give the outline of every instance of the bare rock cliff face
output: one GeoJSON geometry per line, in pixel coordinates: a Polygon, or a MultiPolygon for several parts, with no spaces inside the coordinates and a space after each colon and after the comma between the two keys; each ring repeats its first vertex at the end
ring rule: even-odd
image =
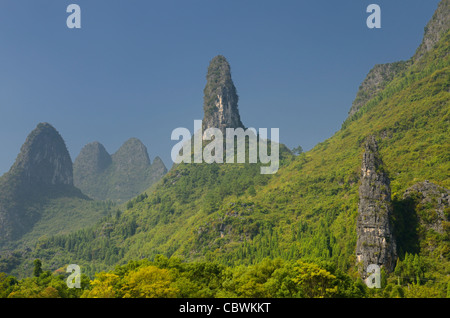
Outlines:
{"type": "Polygon", "coordinates": [[[390,216],[392,212],[391,202],[390,181],[383,169],[383,164],[378,151],[377,143],[373,135],[366,140],[361,170],[361,184],[359,188],[359,193],[360,199],[358,211],[357,226],[357,242],[356,253],[357,261],[360,266],[362,278],[365,278],[368,265],[373,264],[383,267],[389,272],[393,270],[396,262],[396,245],[390,221],[390,216]]]}
{"type": "Polygon", "coordinates": [[[204,90],[204,109],[203,130],[210,128],[218,128],[225,134],[225,128],[245,128],[241,121],[238,109],[238,96],[233,82],[231,76],[231,71],[229,63],[221,54],[212,59],[208,68],[207,77],[207,83],[204,90]]]}

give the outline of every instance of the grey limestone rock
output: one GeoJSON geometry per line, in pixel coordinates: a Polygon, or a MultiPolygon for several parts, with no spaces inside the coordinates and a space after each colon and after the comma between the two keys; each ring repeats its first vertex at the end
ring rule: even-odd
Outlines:
{"type": "Polygon", "coordinates": [[[396,244],[390,219],[392,211],[390,185],[390,181],[387,175],[383,170],[383,164],[378,150],[378,146],[374,136],[371,136],[366,140],[361,169],[361,183],[359,189],[359,202],[357,224],[357,241],[356,254],[357,262],[361,267],[361,274],[364,279],[366,275],[366,270],[369,265],[374,264],[384,268],[389,272],[393,270],[396,262],[396,244]]]}
{"type": "Polygon", "coordinates": [[[233,82],[231,76],[231,71],[229,63],[224,56],[218,55],[211,60],[206,77],[207,81],[204,91],[204,109],[203,130],[210,128],[219,128],[225,136],[226,128],[245,128],[241,121],[238,109],[238,96],[233,82]]]}

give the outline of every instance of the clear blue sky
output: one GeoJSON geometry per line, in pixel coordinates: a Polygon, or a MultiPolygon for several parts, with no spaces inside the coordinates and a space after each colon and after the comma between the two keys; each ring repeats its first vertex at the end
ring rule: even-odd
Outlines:
{"type": "Polygon", "coordinates": [[[439,0],[292,0],[269,1],[257,0],[167,0],[161,1],[129,0],[0,0],[0,175],[9,170],[29,132],[40,122],[49,122],[61,133],[74,160],[83,146],[92,141],[100,141],[112,154],[130,137],[139,138],[147,147],[152,160],[158,154],[170,168],[170,150],[176,142],[170,140],[171,131],[179,126],[193,130],[193,120],[203,118],[203,91],[207,66],[215,55],[222,54],[228,59],[240,99],[239,107],[242,120],[247,127],[280,129],[280,140],[290,148],[300,145],[307,150],[336,133],[345,119],[360,84],[370,69],[376,64],[409,59],[422,40],[424,27],[437,7],[439,0]],[[82,28],[77,30],[66,28],[66,7],[72,3],[80,5],[82,12],[82,28]],[[366,25],[366,7],[373,2],[382,8],[382,28],[370,30],[366,25]]]}

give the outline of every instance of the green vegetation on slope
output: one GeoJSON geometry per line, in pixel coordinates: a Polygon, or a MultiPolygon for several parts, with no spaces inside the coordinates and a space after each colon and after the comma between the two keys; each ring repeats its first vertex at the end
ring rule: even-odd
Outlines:
{"type": "MultiPolygon", "coordinates": [[[[424,55],[419,61],[400,73],[343,125],[340,131],[308,152],[302,154],[292,161],[288,155],[283,166],[275,176],[260,175],[258,165],[213,165],[202,164],[180,165],[172,169],[154,188],[130,202],[127,210],[120,216],[112,216],[95,226],[69,235],[52,237],[40,243],[33,252],[34,257],[43,259],[45,263],[58,265],[76,263],[82,266],[89,275],[134,260],[144,258],[154,259],[159,254],[178,257],[188,261],[205,261],[250,271],[266,258],[280,258],[292,263],[299,259],[320,264],[325,261],[334,264],[336,271],[346,273],[355,280],[355,227],[358,202],[358,188],[362,150],[361,143],[370,134],[378,137],[381,156],[391,181],[395,218],[394,225],[402,234],[400,259],[395,272],[385,277],[383,296],[404,296],[412,290],[418,295],[442,295],[446,292],[449,279],[449,226],[439,236],[431,230],[418,233],[419,241],[414,243],[418,228],[406,229],[400,222],[408,216],[397,209],[404,207],[403,194],[407,188],[420,181],[429,180],[446,188],[450,188],[449,131],[450,78],[449,49],[450,32],[447,32],[435,48],[424,55]],[[433,244],[438,253],[430,253],[424,246],[427,242],[433,244]],[[406,292],[400,284],[415,284],[406,292]],[[239,265],[252,265],[246,268],[239,265]]],[[[433,212],[433,206],[415,212],[418,218],[433,212]]]]}

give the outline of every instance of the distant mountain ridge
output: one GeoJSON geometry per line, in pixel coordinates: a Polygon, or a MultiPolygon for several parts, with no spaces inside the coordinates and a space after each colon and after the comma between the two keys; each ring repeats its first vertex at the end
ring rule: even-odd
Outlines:
{"type": "MultiPolygon", "coordinates": [[[[97,221],[109,213],[117,213],[112,202],[103,203],[94,201],[88,195],[90,191],[82,191],[74,184],[80,174],[74,175],[74,166],[64,140],[57,130],[50,123],[39,123],[27,137],[14,163],[8,172],[0,177],[0,249],[9,249],[16,244],[33,244],[42,236],[74,231],[97,221]]],[[[110,195],[126,200],[140,193],[159,180],[167,171],[162,160],[157,157],[151,165],[146,148],[137,138],[131,138],[111,157],[100,143],[93,143],[86,146],[83,152],[85,159],[76,161],[76,171],[92,178],[88,181],[97,183],[87,185],[93,188],[109,190],[106,194],[106,200],[110,195]],[[109,179],[98,179],[94,177],[103,173],[109,179]],[[111,189],[106,188],[106,184],[113,184],[111,189]]]]}
{"type": "Polygon", "coordinates": [[[78,187],[87,195],[98,200],[110,200],[118,202],[123,202],[130,199],[144,191],[160,179],[167,171],[163,161],[157,156],[151,164],[147,149],[143,143],[137,138],[130,138],[120,147],[116,153],[110,155],[102,144],[98,142],[89,143],[81,150],[74,163],[74,184],[78,187]]]}

